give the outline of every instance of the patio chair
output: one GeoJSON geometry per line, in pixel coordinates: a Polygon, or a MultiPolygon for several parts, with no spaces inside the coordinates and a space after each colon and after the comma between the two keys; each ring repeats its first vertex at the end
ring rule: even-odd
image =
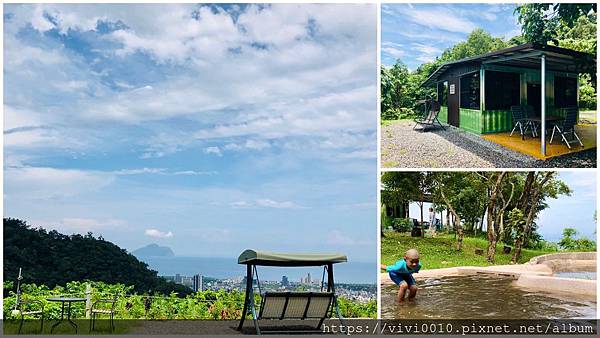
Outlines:
{"type": "Polygon", "coordinates": [[[413,130],[418,126],[422,126],[421,131],[425,131],[429,127],[436,127],[436,122],[439,127],[445,130],[445,129],[441,122],[439,121],[438,116],[440,112],[441,108],[439,101],[430,101],[430,106],[429,110],[425,116],[418,117],[414,120],[416,124],[413,128],[413,130]]]}
{"type": "Polygon", "coordinates": [[[95,329],[96,315],[106,315],[110,316],[110,328],[113,333],[115,329],[114,320],[115,308],[117,300],[117,295],[115,295],[111,298],[101,299],[97,300],[92,304],[90,312],[90,325],[89,332],[95,329]]]}
{"type": "Polygon", "coordinates": [[[44,302],[37,300],[32,300],[20,299],[16,309],[19,313],[20,317],[20,323],[18,331],[18,334],[20,334],[22,330],[23,324],[26,316],[40,316],[40,333],[43,333],[44,315],[44,302]]]}
{"type": "Polygon", "coordinates": [[[422,227],[417,220],[413,218],[412,220],[413,224],[411,231],[411,237],[421,237],[422,233],[422,227]]]}
{"type": "Polygon", "coordinates": [[[565,142],[568,148],[571,149],[570,143],[578,142],[581,147],[585,147],[575,131],[575,126],[577,123],[578,107],[566,107],[565,110],[565,119],[554,124],[552,134],[550,140],[551,145],[554,138],[555,132],[558,132],[561,136],[563,142],[565,142]],[[568,140],[566,137],[567,133],[571,135],[571,140],[568,140]]]}
{"type": "MultiPolygon", "coordinates": [[[[540,116],[537,116],[534,107],[531,105],[523,105],[522,108],[527,119],[528,118],[535,118],[540,116]]],[[[530,120],[526,121],[529,123],[531,128],[532,128],[532,135],[537,138],[538,133],[537,133],[540,126],[538,123],[530,120]]]]}
{"type": "Polygon", "coordinates": [[[523,106],[517,105],[513,105],[515,106],[511,106],[511,112],[514,126],[510,134],[511,138],[516,129],[519,128],[520,134],[523,140],[524,139],[524,135],[528,128],[532,128],[532,135],[535,137],[534,129],[531,123],[528,119],[526,112],[523,106]]]}

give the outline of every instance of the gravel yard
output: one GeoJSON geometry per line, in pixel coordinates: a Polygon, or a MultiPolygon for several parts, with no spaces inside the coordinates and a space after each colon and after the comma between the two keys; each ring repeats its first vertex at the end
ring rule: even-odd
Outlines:
{"type": "Polygon", "coordinates": [[[569,168],[596,167],[596,149],[592,149],[542,161],[527,155],[516,152],[486,140],[476,135],[463,131],[451,126],[446,126],[446,130],[437,129],[424,132],[413,130],[414,122],[409,120],[402,120],[383,125],[381,131],[381,168],[524,168],[551,167],[569,168]]]}

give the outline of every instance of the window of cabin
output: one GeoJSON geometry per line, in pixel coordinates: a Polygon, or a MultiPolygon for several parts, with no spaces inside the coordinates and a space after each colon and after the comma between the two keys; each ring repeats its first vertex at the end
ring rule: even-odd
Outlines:
{"type": "Polygon", "coordinates": [[[571,106],[577,106],[577,79],[569,77],[555,77],[554,81],[555,87],[555,108],[563,108],[571,106]]]}
{"type": "Polygon", "coordinates": [[[520,74],[516,73],[492,71],[485,71],[485,110],[507,110],[514,105],[520,105],[520,74]]]}
{"type": "Polygon", "coordinates": [[[460,82],[460,108],[474,109],[479,110],[480,108],[480,78],[479,71],[471,74],[461,77],[460,82]]]}

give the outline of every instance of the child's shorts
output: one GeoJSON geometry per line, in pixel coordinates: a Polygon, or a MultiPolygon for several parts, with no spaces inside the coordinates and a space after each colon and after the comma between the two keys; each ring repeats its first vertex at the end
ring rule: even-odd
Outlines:
{"type": "Polygon", "coordinates": [[[399,273],[392,271],[393,272],[389,272],[389,275],[392,280],[396,285],[400,285],[402,282],[406,282],[408,286],[411,286],[416,284],[416,282],[412,274],[408,273],[399,273]]]}

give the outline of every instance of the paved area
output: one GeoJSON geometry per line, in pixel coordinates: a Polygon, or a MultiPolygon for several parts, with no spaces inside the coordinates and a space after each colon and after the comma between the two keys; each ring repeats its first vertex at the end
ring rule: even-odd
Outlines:
{"type": "Polygon", "coordinates": [[[556,167],[569,168],[596,167],[596,149],[591,149],[542,161],[530,156],[516,152],[484,139],[478,135],[472,134],[448,125],[445,130],[437,129],[424,132],[413,130],[414,122],[407,120],[401,120],[382,126],[381,133],[381,162],[382,168],[521,168],[556,167]]]}

